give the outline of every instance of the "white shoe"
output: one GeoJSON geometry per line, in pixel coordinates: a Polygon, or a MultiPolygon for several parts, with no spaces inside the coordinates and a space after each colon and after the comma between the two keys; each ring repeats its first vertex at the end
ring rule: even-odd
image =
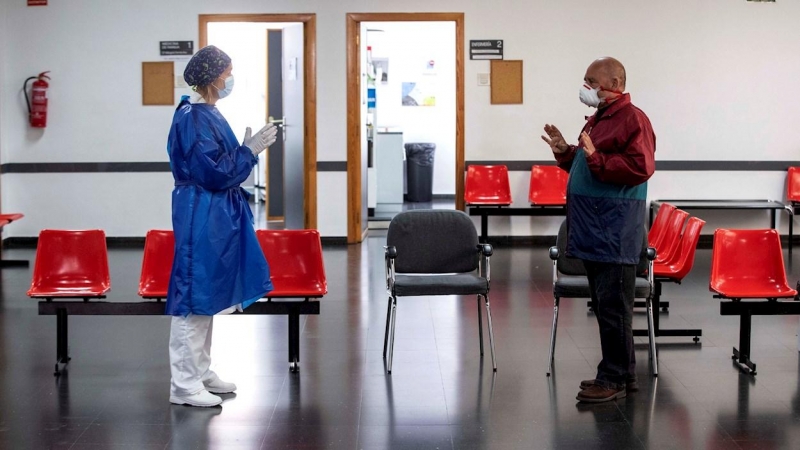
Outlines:
{"type": "Polygon", "coordinates": [[[222,399],[206,390],[203,390],[195,394],[186,396],[170,395],[170,403],[178,405],[182,405],[187,404],[191,406],[202,407],[212,407],[220,405],[222,403],[222,399]]]}
{"type": "Polygon", "coordinates": [[[207,382],[204,382],[204,386],[208,392],[216,394],[225,394],[234,392],[237,388],[235,384],[231,383],[225,382],[218,378],[207,382]]]}

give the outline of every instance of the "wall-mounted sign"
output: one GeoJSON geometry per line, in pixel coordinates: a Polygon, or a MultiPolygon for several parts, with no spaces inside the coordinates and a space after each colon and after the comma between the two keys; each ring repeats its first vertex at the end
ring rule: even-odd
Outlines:
{"type": "Polygon", "coordinates": [[[27,6],[47,6],[48,2],[47,0],[27,0],[27,6]]]}
{"type": "Polygon", "coordinates": [[[160,41],[160,56],[191,56],[194,54],[193,47],[193,41],[160,41]]]}
{"type": "Polygon", "coordinates": [[[470,60],[503,60],[503,40],[470,40],[470,60]]]}

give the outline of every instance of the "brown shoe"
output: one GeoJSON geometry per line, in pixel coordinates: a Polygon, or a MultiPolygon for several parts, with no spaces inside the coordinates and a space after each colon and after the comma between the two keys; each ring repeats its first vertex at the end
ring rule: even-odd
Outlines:
{"type": "MultiPolygon", "coordinates": [[[[638,383],[635,378],[633,379],[629,379],[626,384],[626,390],[629,392],[633,392],[638,391],[638,383]]],[[[597,384],[595,378],[590,380],[585,380],[581,381],[580,385],[580,389],[583,390],[595,385],[597,384]]]]}
{"type": "Polygon", "coordinates": [[[606,388],[599,385],[594,385],[581,391],[576,397],[580,402],[591,403],[599,403],[606,402],[620,398],[626,398],[626,392],[625,388],[615,389],[606,388]]]}

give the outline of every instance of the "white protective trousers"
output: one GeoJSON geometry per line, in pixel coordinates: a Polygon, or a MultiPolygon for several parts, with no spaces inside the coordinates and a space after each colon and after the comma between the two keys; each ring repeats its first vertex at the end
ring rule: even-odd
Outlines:
{"type": "Polygon", "coordinates": [[[217,376],[210,368],[211,361],[210,354],[213,326],[213,316],[206,316],[190,314],[186,317],[172,316],[169,347],[171,374],[171,395],[180,397],[194,395],[205,389],[204,384],[216,380],[217,376]]]}

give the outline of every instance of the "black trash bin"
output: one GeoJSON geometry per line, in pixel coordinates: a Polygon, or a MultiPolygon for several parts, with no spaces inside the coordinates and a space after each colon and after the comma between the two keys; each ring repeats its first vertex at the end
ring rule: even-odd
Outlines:
{"type": "Polygon", "coordinates": [[[435,144],[431,143],[405,143],[407,171],[407,200],[411,202],[428,202],[432,201],[432,187],[434,163],[435,144]]]}

